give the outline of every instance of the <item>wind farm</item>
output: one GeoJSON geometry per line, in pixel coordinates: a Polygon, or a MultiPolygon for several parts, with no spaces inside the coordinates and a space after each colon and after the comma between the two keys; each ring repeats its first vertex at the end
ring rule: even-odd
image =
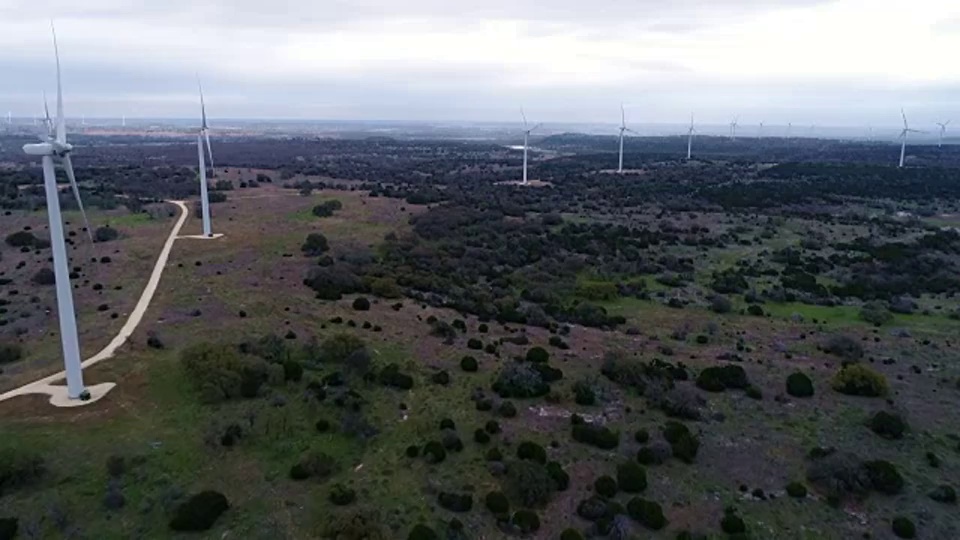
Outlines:
{"type": "MultiPolygon", "coordinates": [[[[142,9],[65,11],[43,39],[18,33],[21,24],[43,30],[48,23],[31,16],[14,25],[0,16],[0,40],[24,39],[27,69],[0,50],[0,99],[9,112],[0,124],[0,433],[0,540],[39,538],[621,539],[628,538],[948,538],[955,537],[960,368],[954,353],[960,320],[960,140],[950,132],[952,105],[934,92],[867,91],[870,73],[845,87],[838,68],[815,47],[786,49],[768,32],[760,47],[742,25],[814,13],[825,44],[848,4],[730,12],[721,25],[709,19],[724,5],[686,6],[722,32],[691,35],[666,63],[654,61],[632,36],[656,42],[669,24],[617,33],[634,7],[611,16],[564,3],[531,16],[522,6],[409,4],[397,19],[391,6],[374,2],[355,20],[347,3],[336,17],[303,4],[295,22],[282,13],[245,13],[251,6],[156,7],[155,17],[127,19],[142,9]],[[795,76],[760,54],[782,52],[795,76]],[[749,69],[765,69],[744,77],[743,51],[756,51],[749,69]],[[706,69],[693,53],[709,40],[706,69]],[[182,18],[204,14],[204,32],[182,18]],[[168,56],[147,51],[160,36],[168,56]],[[429,49],[424,64],[403,61],[429,49]],[[258,32],[285,39],[265,45],[258,32]]],[[[905,48],[928,43],[904,20],[905,48]]],[[[924,74],[924,61],[886,78],[924,74]]],[[[861,63],[890,60],[870,48],[861,63]]]]}

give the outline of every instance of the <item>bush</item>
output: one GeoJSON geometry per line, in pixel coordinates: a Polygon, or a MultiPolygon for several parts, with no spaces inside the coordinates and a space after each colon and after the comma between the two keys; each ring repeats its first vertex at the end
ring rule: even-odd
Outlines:
{"type": "Polygon", "coordinates": [[[721,528],[723,532],[729,535],[742,534],[746,533],[746,527],[744,522],[733,510],[728,508],[725,512],[725,514],[721,521],[721,528]]]}
{"type": "Polygon", "coordinates": [[[514,363],[502,368],[491,388],[502,398],[523,398],[540,397],[549,393],[550,387],[543,379],[540,373],[528,364],[514,363]]]}
{"type": "Polygon", "coordinates": [[[399,366],[396,364],[389,364],[382,369],[377,376],[378,382],[385,386],[405,390],[413,388],[414,382],[412,377],[399,371],[399,366]]]}
{"type": "Polygon", "coordinates": [[[180,362],[189,380],[201,393],[201,400],[210,403],[241,397],[255,397],[260,387],[267,379],[265,362],[241,356],[233,346],[226,344],[200,343],[182,350],[180,357],[180,362]]]}
{"type": "Polygon", "coordinates": [[[594,488],[596,493],[606,498],[613,498],[616,494],[618,490],[617,481],[608,475],[604,475],[596,479],[594,483],[594,488]]]}
{"type": "Polygon", "coordinates": [[[368,299],[364,297],[358,297],[353,301],[352,306],[354,310],[361,311],[368,311],[370,308],[370,303],[368,299]]]}
{"type": "Polygon", "coordinates": [[[498,448],[494,447],[487,450],[485,454],[485,461],[502,461],[503,457],[502,453],[498,448]]]}
{"type": "Polygon", "coordinates": [[[875,433],[886,439],[901,439],[906,429],[906,424],[900,416],[896,414],[889,413],[885,411],[879,411],[870,419],[869,424],[870,429],[875,433]]]}
{"type": "MultiPolygon", "coordinates": [[[[420,454],[420,450],[419,446],[415,445],[409,445],[405,451],[405,455],[409,458],[417,458],[420,454]]],[[[442,445],[441,448],[442,450],[442,445]]]]}
{"type": "MultiPolygon", "coordinates": [[[[440,540],[440,538],[436,532],[431,528],[423,524],[418,524],[413,527],[406,540],[440,540]]],[[[355,538],[367,538],[359,536],[355,538]]]]}
{"type": "Polygon", "coordinates": [[[575,441],[586,444],[589,444],[601,449],[608,450],[616,448],[619,444],[619,433],[612,431],[604,425],[584,423],[572,426],[572,436],[575,441]]]}
{"type": "Polygon", "coordinates": [[[338,506],[345,506],[353,503],[356,499],[356,492],[352,489],[346,487],[338,483],[332,487],[328,497],[331,503],[338,506]]]}
{"type": "Polygon", "coordinates": [[[864,353],[862,346],[859,341],[851,337],[844,335],[833,335],[827,339],[822,348],[826,353],[831,354],[850,361],[856,361],[863,357],[864,353]]]}
{"type": "Polygon", "coordinates": [[[53,270],[49,268],[42,268],[33,275],[31,279],[32,282],[37,285],[44,286],[54,285],[56,281],[55,278],[55,274],[53,270]]]}
{"type": "Polygon", "coordinates": [[[284,377],[285,381],[301,382],[304,371],[302,365],[296,360],[289,359],[283,362],[284,377]]]}
{"type": "Polygon", "coordinates": [[[216,521],[229,507],[228,499],[222,494],[215,491],[203,491],[191,497],[186,501],[180,504],[175,511],[169,525],[172,530],[185,532],[204,531],[210,529],[216,521]]]}
{"type": "Polygon", "coordinates": [[[583,535],[577,530],[572,528],[568,528],[561,533],[560,540],[584,540],[583,535]]]}
{"type": "Polygon", "coordinates": [[[688,463],[692,463],[699,449],[699,440],[693,436],[687,427],[683,424],[673,421],[668,421],[662,430],[664,437],[670,445],[673,455],[682,461],[688,463]]]}
{"type": "Polygon", "coordinates": [[[912,539],[916,537],[916,528],[913,522],[908,518],[902,516],[898,516],[892,520],[892,532],[899,538],[908,539],[912,539]]]}
{"type": "Polygon", "coordinates": [[[537,346],[528,350],[524,359],[528,362],[535,363],[547,363],[549,359],[549,353],[542,347],[537,346]]]}
{"type": "Polygon", "coordinates": [[[505,418],[513,418],[517,416],[517,410],[515,405],[510,401],[503,401],[498,409],[498,413],[505,418]]]}
{"type": "Polygon", "coordinates": [[[498,422],[493,420],[489,420],[485,425],[485,431],[489,434],[493,435],[499,433],[501,430],[498,422]]]}
{"type": "Polygon", "coordinates": [[[460,365],[462,370],[466,372],[478,372],[478,365],[477,361],[474,357],[470,356],[464,356],[461,360],[460,365]]]}
{"type": "Polygon", "coordinates": [[[331,423],[325,419],[319,419],[315,424],[315,429],[320,433],[325,433],[329,431],[331,427],[331,423]]]}
{"type": "Polygon", "coordinates": [[[441,438],[441,442],[446,450],[450,451],[459,452],[463,450],[464,446],[456,431],[448,429],[443,431],[441,438]]]}
{"type": "Polygon", "coordinates": [[[528,441],[523,441],[518,445],[517,454],[518,459],[525,460],[532,460],[542,464],[546,464],[547,458],[545,449],[540,445],[536,443],[528,441]]]}
{"type": "Polygon", "coordinates": [[[732,364],[722,366],[714,366],[703,369],[700,373],[696,381],[697,387],[710,392],[721,392],[728,388],[741,389],[745,389],[749,387],[749,382],[744,369],[740,366],[732,364]]]}
{"type": "Polygon", "coordinates": [[[18,231],[7,236],[5,241],[9,246],[18,248],[23,247],[33,247],[37,244],[38,240],[31,232],[25,231],[18,231]]]}
{"type": "Polygon", "coordinates": [[[4,344],[0,343],[0,365],[16,362],[22,358],[22,350],[20,346],[15,344],[4,344]]]}
{"type": "Polygon", "coordinates": [[[860,319],[875,326],[881,326],[892,321],[893,319],[893,315],[882,302],[869,302],[862,307],[859,315],[860,319]]]}
{"type": "Polygon", "coordinates": [[[627,504],[627,511],[631,518],[646,527],[653,530],[660,530],[668,523],[663,514],[661,506],[655,502],[646,500],[638,497],[633,497],[627,504]]]}
{"type": "Polygon", "coordinates": [[[365,349],[365,343],[359,338],[353,335],[344,333],[338,333],[324,340],[320,346],[320,352],[321,360],[325,362],[340,364],[345,363],[354,353],[365,349]]]}
{"type": "Polygon", "coordinates": [[[487,494],[485,498],[485,505],[489,511],[496,515],[504,514],[508,514],[510,508],[509,501],[505,494],[499,491],[494,491],[487,494]]]}
{"type": "Polygon", "coordinates": [[[885,494],[892,495],[900,493],[904,485],[904,480],[891,462],[880,460],[869,461],[864,463],[864,467],[870,480],[872,486],[875,490],[885,494]]]}
{"type": "Polygon", "coordinates": [[[97,242],[106,242],[114,240],[118,238],[119,234],[117,230],[113,228],[108,225],[97,228],[94,233],[94,240],[97,242]]]}
{"type": "Polygon", "coordinates": [[[475,350],[483,350],[483,344],[481,340],[474,338],[470,338],[467,342],[468,349],[475,350]]]}
{"type": "Polygon", "coordinates": [[[645,444],[649,441],[650,437],[648,430],[644,429],[640,429],[635,432],[634,438],[636,442],[641,444],[645,444]]]}
{"type": "Polygon", "coordinates": [[[461,494],[445,492],[440,492],[438,495],[438,504],[444,509],[455,512],[469,512],[472,508],[473,502],[471,494],[461,494]]]}
{"type": "Polygon", "coordinates": [[[732,303],[726,296],[716,295],[711,298],[711,302],[710,309],[716,313],[721,314],[729,313],[732,309],[732,303]]]}
{"type": "Polygon", "coordinates": [[[633,462],[625,462],[617,466],[617,483],[622,491],[629,493],[638,493],[643,491],[647,486],[647,480],[645,468],[633,462]]]}
{"type": "Polygon", "coordinates": [[[857,364],[843,366],[832,379],[832,389],[844,394],[857,396],[874,397],[885,396],[888,392],[888,385],[884,376],[866,366],[857,364]]]}
{"type": "Polygon", "coordinates": [[[445,418],[440,421],[439,428],[440,430],[444,430],[448,429],[452,430],[456,429],[455,422],[449,418],[445,418]]]}
{"type": "Polygon", "coordinates": [[[474,432],[474,441],[479,444],[486,444],[490,442],[490,436],[487,432],[482,429],[477,428],[474,432]]]}
{"type": "Polygon", "coordinates": [[[0,497],[18,488],[28,485],[41,477],[46,471],[43,458],[29,450],[11,447],[0,449],[0,497]]]}
{"type": "Polygon", "coordinates": [[[592,387],[589,383],[582,381],[578,381],[573,385],[573,389],[575,397],[575,402],[579,405],[587,406],[594,405],[596,401],[595,393],[592,387]]]}
{"type": "Polygon", "coordinates": [[[524,535],[533,533],[540,528],[540,521],[538,516],[535,512],[528,510],[520,510],[515,512],[511,520],[511,524],[517,528],[524,535]]]}
{"type": "Polygon", "coordinates": [[[761,306],[754,304],[748,306],[747,313],[752,316],[757,316],[761,317],[764,316],[764,312],[761,306]]]}
{"type": "Polygon", "coordinates": [[[322,451],[315,449],[311,449],[304,454],[298,462],[290,469],[290,478],[296,480],[303,480],[312,477],[323,480],[331,476],[337,469],[337,461],[331,456],[322,451]]]}
{"type": "Polygon", "coordinates": [[[302,253],[307,256],[318,256],[328,251],[329,249],[328,239],[321,233],[309,233],[301,247],[302,253]]]}
{"type": "Polygon", "coordinates": [[[447,385],[450,381],[450,377],[448,372],[444,371],[440,371],[431,375],[431,382],[435,384],[443,385],[447,385]]]}
{"type": "Polygon", "coordinates": [[[594,522],[606,516],[607,516],[608,503],[601,498],[596,496],[593,496],[580,502],[577,507],[577,515],[586,520],[594,522]]]}
{"type": "Polygon", "coordinates": [[[786,384],[786,392],[791,396],[801,398],[810,397],[814,395],[814,390],[812,380],[805,374],[801,372],[795,372],[787,377],[786,384]]]}
{"type": "Polygon", "coordinates": [[[336,211],[342,208],[342,203],[337,200],[329,200],[313,207],[312,214],[317,217],[328,217],[333,216],[336,211]]]}
{"type": "Polygon", "coordinates": [[[435,441],[430,441],[425,446],[422,453],[427,462],[435,464],[443,462],[446,457],[446,451],[442,443],[435,441]]]}
{"type": "Polygon", "coordinates": [[[953,504],[957,502],[957,495],[955,490],[953,487],[944,484],[937,487],[928,494],[929,498],[937,502],[949,504],[953,504]]]}
{"type": "Polygon", "coordinates": [[[532,460],[521,460],[512,462],[508,465],[505,480],[505,488],[511,499],[519,502],[523,507],[539,507],[548,503],[556,489],[556,484],[544,465],[532,460]]]}
{"type": "Polygon", "coordinates": [[[805,498],[807,495],[807,489],[805,485],[797,481],[789,483],[786,487],[786,492],[790,497],[795,498],[805,498]]]}
{"type": "Polygon", "coordinates": [[[0,540],[13,540],[16,536],[18,531],[19,525],[18,519],[13,517],[4,517],[0,519],[0,540]]]}
{"type": "Polygon", "coordinates": [[[560,464],[554,460],[546,464],[546,470],[548,474],[554,482],[557,491],[565,491],[569,486],[570,479],[568,473],[565,472],[560,464]]]}

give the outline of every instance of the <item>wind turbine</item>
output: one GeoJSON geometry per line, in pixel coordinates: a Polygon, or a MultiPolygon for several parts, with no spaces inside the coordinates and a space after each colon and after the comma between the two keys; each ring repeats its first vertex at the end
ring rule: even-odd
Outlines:
{"type": "Polygon", "coordinates": [[[938,148],[942,147],[943,136],[944,136],[946,129],[950,122],[950,119],[945,122],[936,124],[940,126],[938,148]]]}
{"type": "Polygon", "coordinates": [[[58,314],[67,385],[67,392],[70,399],[89,400],[90,394],[83,382],[77,327],[64,236],[54,164],[54,158],[59,159],[66,173],[86,226],[88,236],[92,235],[80,197],[70,155],[73,147],[66,142],[66,126],[64,114],[58,50],[55,31],[51,22],[57,68],[57,115],[55,124],[47,117],[48,133],[39,144],[27,144],[22,147],[27,155],[42,157],[42,162],[57,294],[58,314]]]}
{"type": "Polygon", "coordinates": [[[913,132],[918,133],[922,132],[918,130],[910,129],[903,109],[901,107],[901,113],[903,120],[904,128],[901,132],[900,137],[902,141],[901,151],[899,163],[899,168],[903,168],[905,159],[905,150],[907,138],[908,133],[913,132]]]}
{"type": "Polygon", "coordinates": [[[543,124],[538,123],[531,128],[528,127],[528,123],[522,108],[521,111],[524,123],[524,143],[523,166],[523,178],[522,185],[528,185],[528,173],[527,169],[528,157],[528,143],[529,135],[535,130],[543,124]]]}
{"type": "Polygon", "coordinates": [[[8,111],[7,116],[7,123],[8,125],[12,125],[12,112],[10,111],[8,111]]]}
{"type": "Polygon", "coordinates": [[[205,111],[205,107],[202,90],[202,87],[198,77],[198,85],[200,97],[202,118],[202,124],[197,139],[198,149],[202,215],[203,225],[203,235],[206,237],[212,237],[212,233],[210,219],[210,213],[204,151],[204,142],[206,142],[206,147],[209,157],[212,175],[214,172],[214,165],[205,111]]]}
{"type": "Polygon", "coordinates": [[[760,122],[760,128],[757,132],[757,137],[758,139],[762,139],[763,137],[763,122],[760,122]]]}
{"type": "Polygon", "coordinates": [[[736,128],[737,130],[739,116],[736,116],[730,123],[730,135],[733,140],[737,139],[736,138],[736,128]]]}
{"type": "Polygon", "coordinates": [[[628,131],[632,133],[636,133],[635,131],[626,127],[625,120],[625,113],[623,105],[621,103],[622,123],[619,129],[619,160],[618,173],[623,174],[623,153],[624,137],[624,133],[628,131]]]}
{"type": "Polygon", "coordinates": [[[788,122],[788,124],[786,132],[786,137],[790,139],[792,127],[792,122],[788,122]]]}
{"type": "Polygon", "coordinates": [[[692,144],[693,134],[695,133],[694,124],[694,117],[692,112],[691,117],[690,126],[688,132],[688,142],[687,161],[691,160],[692,150],[692,144]]]}

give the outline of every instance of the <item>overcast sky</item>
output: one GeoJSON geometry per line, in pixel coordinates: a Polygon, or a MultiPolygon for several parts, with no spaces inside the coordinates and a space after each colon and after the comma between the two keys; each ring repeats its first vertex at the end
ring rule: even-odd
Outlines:
{"type": "Polygon", "coordinates": [[[681,123],[694,111],[700,123],[725,123],[738,114],[742,123],[895,126],[901,105],[918,128],[960,113],[960,0],[673,0],[323,0],[0,0],[0,111],[23,117],[41,112],[41,91],[56,91],[48,16],[56,14],[68,115],[94,117],[190,117],[196,115],[196,71],[202,76],[211,118],[271,118],[433,120],[514,120],[523,105],[532,121],[617,122],[622,101],[633,123],[681,123]]]}

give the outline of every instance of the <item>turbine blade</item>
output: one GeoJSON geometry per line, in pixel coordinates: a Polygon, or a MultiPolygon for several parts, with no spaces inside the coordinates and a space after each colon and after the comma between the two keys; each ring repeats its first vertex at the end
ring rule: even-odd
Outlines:
{"type": "Polygon", "coordinates": [[[197,76],[197,80],[199,91],[201,104],[202,120],[202,125],[201,129],[206,130],[207,128],[204,99],[202,90],[202,86],[200,82],[199,76],[197,76]]]}
{"type": "Polygon", "coordinates": [[[908,125],[904,110],[905,109],[901,108],[901,114],[903,119],[904,127],[907,128],[908,126],[908,125]]]}
{"type": "Polygon", "coordinates": [[[45,117],[44,124],[47,130],[47,135],[51,137],[55,135],[53,133],[54,129],[53,124],[50,115],[47,101],[47,97],[45,91],[43,93],[44,107],[45,117]]]}
{"type": "Polygon", "coordinates": [[[51,21],[51,27],[55,51],[57,74],[57,109],[56,132],[56,141],[64,145],[66,141],[65,119],[64,117],[60,65],[58,47],[53,21],[51,21]]]}
{"type": "Polygon", "coordinates": [[[532,128],[527,132],[531,132],[537,129],[543,125],[542,123],[538,123],[532,128]]]}
{"type": "Polygon", "coordinates": [[[527,117],[526,119],[525,113],[523,108],[521,108],[521,113],[523,120],[525,128],[526,127],[528,126],[527,117]]]}
{"type": "Polygon", "coordinates": [[[77,182],[75,176],[71,158],[69,154],[65,154],[62,159],[62,162],[67,175],[75,198],[82,216],[83,221],[86,228],[87,235],[91,243],[93,242],[93,234],[81,199],[77,182]]]}
{"type": "MultiPolygon", "coordinates": [[[[210,143],[209,133],[204,129],[204,136],[206,143],[210,164],[211,171],[214,171],[214,163],[212,153],[212,147],[210,143]]],[[[215,176],[215,171],[214,174],[215,176]]]]}
{"type": "Polygon", "coordinates": [[[623,103],[621,103],[622,123],[622,127],[625,127],[625,111],[623,103]]]}

